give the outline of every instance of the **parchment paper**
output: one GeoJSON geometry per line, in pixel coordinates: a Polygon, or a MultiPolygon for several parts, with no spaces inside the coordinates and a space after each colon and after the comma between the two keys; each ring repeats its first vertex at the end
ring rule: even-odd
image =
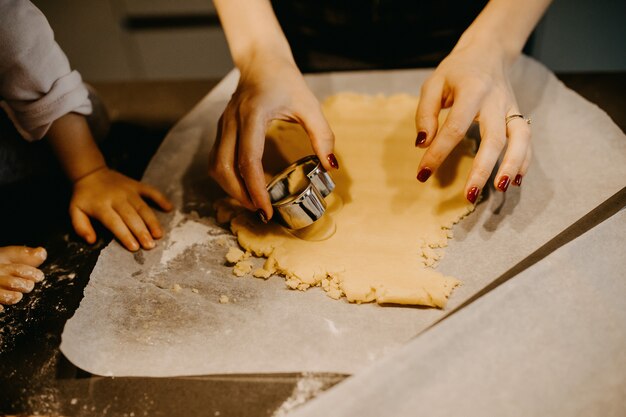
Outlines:
{"type": "MultiPolygon", "coordinates": [[[[65,327],[61,349],[74,364],[94,374],[124,376],[164,376],[233,373],[297,372],[301,371],[354,373],[407,342],[620,189],[626,185],[626,138],[605,113],[563,86],[545,67],[523,56],[513,69],[513,84],[523,113],[532,116],[535,161],[521,188],[510,187],[506,195],[492,193],[475,213],[454,228],[455,236],[439,269],[462,280],[464,285],[453,292],[447,310],[350,304],[331,300],[318,289],[303,292],[287,291],[281,278],[273,277],[267,283],[253,278],[235,278],[223,263],[224,238],[214,237],[225,232],[209,219],[211,204],[218,194],[207,178],[207,155],[215,136],[216,123],[238,81],[234,71],[169,133],[146,173],[144,181],[161,187],[174,199],[181,213],[160,216],[170,233],[155,250],[134,256],[114,242],[102,252],[79,309],[65,327]],[[226,295],[235,301],[220,305],[219,295],[226,295]]],[[[320,99],[339,91],[352,91],[372,94],[417,93],[430,70],[395,71],[327,74],[307,76],[307,81],[320,99]]],[[[407,138],[407,146],[412,146],[413,138],[407,138]]]]}
{"type": "Polygon", "coordinates": [[[623,416],[626,409],[626,289],[625,271],[626,209],[615,215],[462,310],[411,341],[403,348],[362,372],[346,380],[292,414],[296,417],[313,416],[456,416],[623,416]]]}

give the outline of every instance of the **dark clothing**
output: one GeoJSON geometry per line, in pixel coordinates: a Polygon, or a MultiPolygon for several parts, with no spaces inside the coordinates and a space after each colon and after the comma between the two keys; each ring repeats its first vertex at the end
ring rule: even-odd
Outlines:
{"type": "Polygon", "coordinates": [[[303,72],[310,72],[349,69],[379,69],[436,66],[452,49],[461,35],[485,6],[487,0],[443,0],[437,1],[407,0],[274,0],[273,4],[276,14],[289,41],[297,63],[303,72]]]}

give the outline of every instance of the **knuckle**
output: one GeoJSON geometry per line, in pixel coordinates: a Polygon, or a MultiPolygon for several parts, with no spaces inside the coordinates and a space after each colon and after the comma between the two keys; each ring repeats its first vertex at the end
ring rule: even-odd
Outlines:
{"type": "Polygon", "coordinates": [[[335,137],[334,133],[330,130],[324,132],[322,136],[318,139],[314,139],[316,142],[334,145],[335,141],[335,137]]]}
{"type": "Polygon", "coordinates": [[[489,178],[491,174],[493,167],[489,168],[483,165],[478,164],[474,167],[472,171],[473,171],[473,175],[474,177],[479,179],[482,183],[486,182],[489,178]]]}
{"type": "Polygon", "coordinates": [[[503,149],[506,144],[507,140],[505,136],[501,135],[493,135],[485,138],[485,144],[494,148],[499,150],[503,149]]]}
{"type": "Polygon", "coordinates": [[[469,91],[475,94],[484,96],[489,92],[493,90],[494,84],[493,80],[490,75],[479,73],[475,73],[470,81],[466,84],[469,91]]]}
{"type": "Polygon", "coordinates": [[[502,167],[504,171],[516,171],[523,163],[525,159],[525,156],[521,157],[517,155],[507,155],[504,160],[502,165],[504,165],[502,167]]]}
{"type": "Polygon", "coordinates": [[[251,172],[254,168],[261,161],[256,158],[250,157],[241,157],[238,161],[238,167],[240,172],[245,175],[247,173],[251,172]]]}
{"type": "Polygon", "coordinates": [[[464,137],[467,131],[467,127],[462,126],[458,121],[454,120],[448,120],[445,125],[445,131],[447,135],[457,139],[464,137]]]}
{"type": "Polygon", "coordinates": [[[427,165],[432,168],[436,168],[437,167],[442,163],[446,156],[446,154],[439,150],[435,148],[429,148],[425,159],[427,159],[426,164],[427,165]]]}
{"type": "Polygon", "coordinates": [[[434,117],[430,115],[424,113],[425,109],[421,109],[419,113],[416,116],[416,122],[418,126],[422,126],[424,127],[429,126],[433,123],[434,119],[434,117]]]}
{"type": "Polygon", "coordinates": [[[17,264],[13,266],[13,273],[21,276],[29,273],[29,268],[27,265],[17,264]]]}
{"type": "Polygon", "coordinates": [[[436,73],[434,73],[426,79],[423,83],[420,90],[423,93],[432,88],[436,85],[439,81],[438,77],[436,73]]]}
{"type": "Polygon", "coordinates": [[[208,169],[209,176],[214,179],[220,178],[219,177],[219,165],[217,164],[210,163],[208,169]]]}
{"type": "Polygon", "coordinates": [[[11,275],[17,273],[18,265],[16,264],[2,264],[4,265],[0,265],[0,272],[2,272],[4,274],[9,274],[11,275]]]}
{"type": "Polygon", "coordinates": [[[221,179],[227,176],[227,173],[232,171],[232,167],[228,164],[218,162],[214,162],[216,163],[210,165],[209,168],[209,173],[211,177],[217,180],[221,179]]]}
{"type": "Polygon", "coordinates": [[[263,107],[262,106],[260,100],[256,98],[250,97],[243,98],[239,104],[239,111],[240,117],[247,119],[257,120],[259,118],[260,114],[259,108],[263,107]]]}
{"type": "Polygon", "coordinates": [[[5,291],[0,291],[0,301],[1,303],[10,305],[18,303],[22,298],[22,294],[21,293],[8,290],[3,290],[5,291]]]}

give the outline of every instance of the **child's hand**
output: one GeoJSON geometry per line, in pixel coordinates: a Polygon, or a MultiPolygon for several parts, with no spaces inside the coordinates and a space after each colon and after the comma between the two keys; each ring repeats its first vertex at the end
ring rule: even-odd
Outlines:
{"type": "Polygon", "coordinates": [[[11,305],[19,302],[22,298],[24,293],[29,293],[34,287],[35,283],[42,281],[45,275],[37,267],[43,263],[47,256],[45,248],[32,248],[21,246],[8,246],[6,247],[0,247],[0,311],[4,310],[2,304],[11,305]]]}
{"type": "Polygon", "coordinates": [[[155,188],[141,183],[104,167],[74,182],[73,194],[70,204],[70,214],[73,226],[77,234],[82,237],[89,243],[95,243],[96,235],[89,218],[97,219],[115,235],[125,247],[131,251],[137,251],[140,247],[138,241],[144,249],[151,249],[155,247],[154,239],[159,239],[163,234],[160,224],[151,208],[146,203],[143,198],[147,197],[156,203],[164,212],[173,209],[172,203],[159,191],[155,188]]]}

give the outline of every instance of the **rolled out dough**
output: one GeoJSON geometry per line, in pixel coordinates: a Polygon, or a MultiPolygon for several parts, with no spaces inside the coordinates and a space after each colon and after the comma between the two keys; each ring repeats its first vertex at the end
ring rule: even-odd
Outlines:
{"type": "MultiPolygon", "coordinates": [[[[464,185],[473,160],[472,143],[465,139],[426,184],[416,181],[416,170],[423,151],[414,147],[415,130],[414,117],[418,98],[409,95],[375,96],[342,93],[327,99],[323,105],[324,112],[336,136],[336,154],[340,161],[340,169],[330,173],[337,184],[333,197],[343,203],[326,213],[335,223],[336,231],[329,239],[319,241],[299,239],[273,221],[263,225],[250,213],[232,210],[231,229],[242,247],[256,256],[268,258],[264,267],[266,274],[275,273],[285,276],[288,288],[304,290],[316,286],[322,287],[330,297],[338,299],[344,295],[350,303],[374,302],[444,307],[451,292],[461,282],[454,277],[445,276],[431,268],[441,256],[453,225],[473,210],[473,206],[463,197],[464,185]]],[[[269,128],[265,166],[276,171],[301,157],[311,153],[308,137],[299,125],[277,122],[269,128]]]]}

